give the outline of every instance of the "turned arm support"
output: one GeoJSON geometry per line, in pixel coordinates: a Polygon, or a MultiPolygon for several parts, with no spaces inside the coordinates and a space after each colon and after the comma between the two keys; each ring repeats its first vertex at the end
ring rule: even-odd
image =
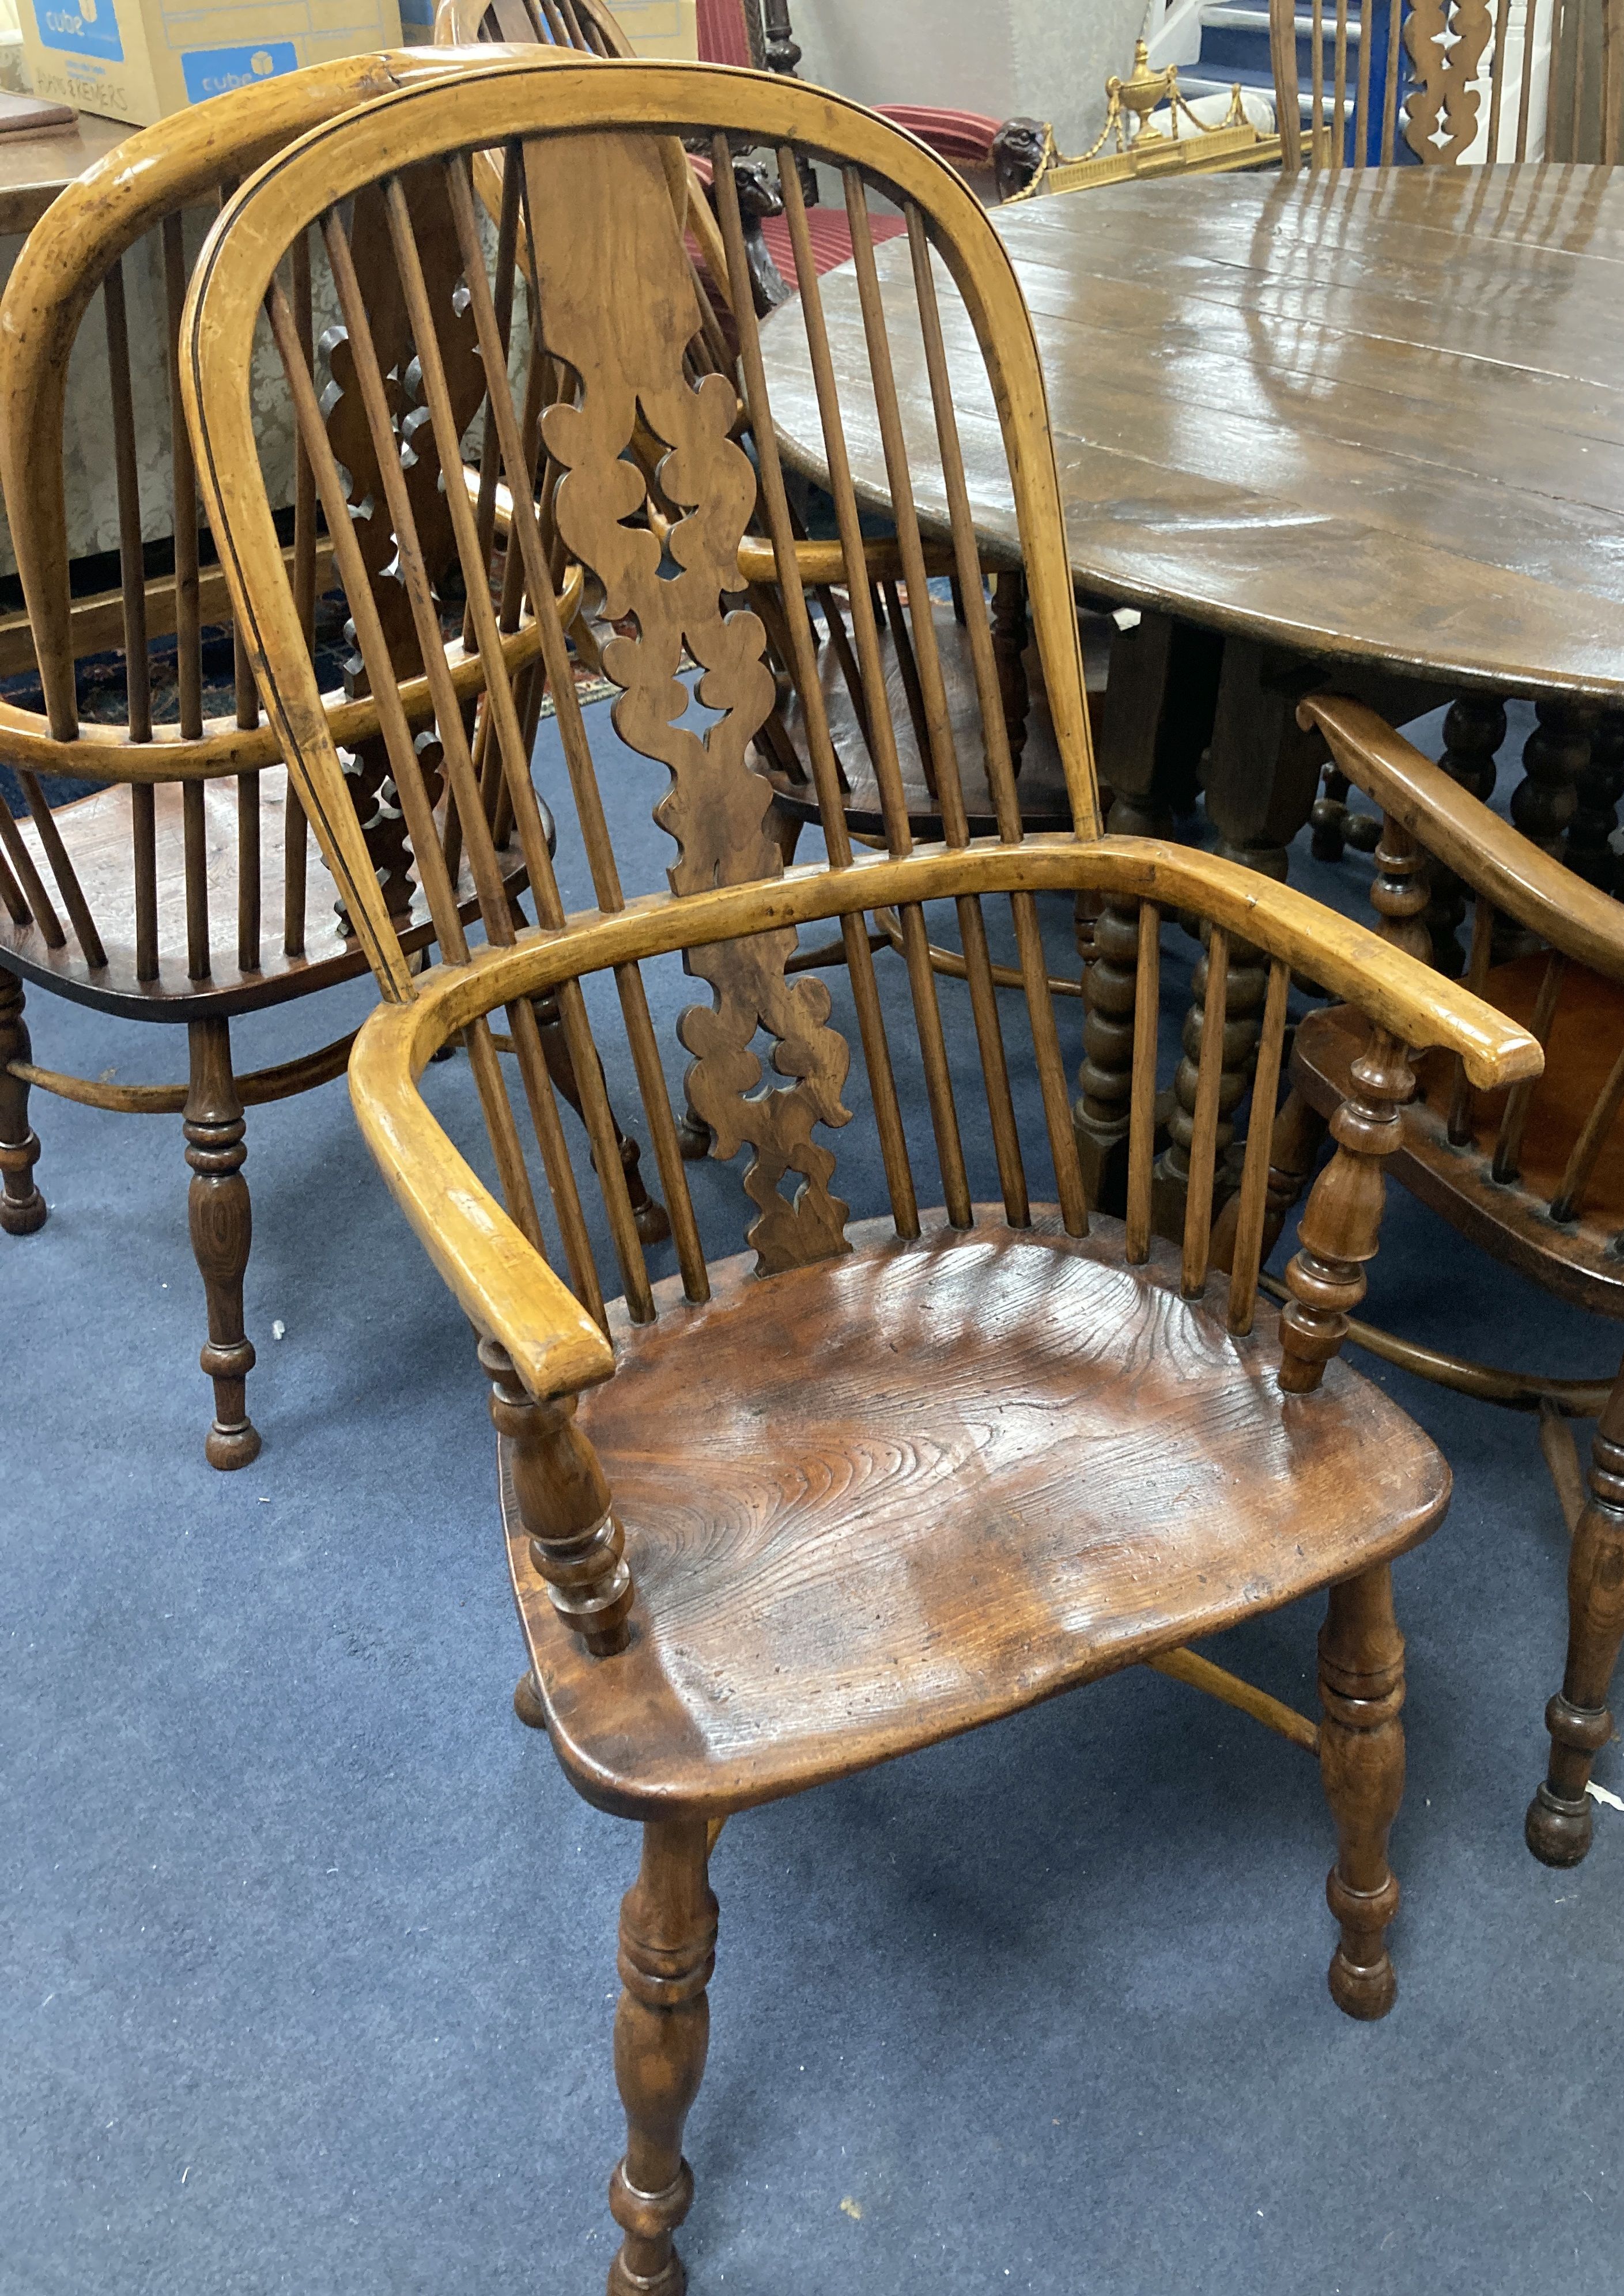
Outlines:
{"type": "Polygon", "coordinates": [[[1338,768],[1433,857],[1489,902],[1567,956],[1612,980],[1624,980],[1624,907],[1563,867],[1425,758],[1373,709],[1346,697],[1320,693],[1307,699],[1298,709],[1299,724],[1322,731],[1338,768]]]}

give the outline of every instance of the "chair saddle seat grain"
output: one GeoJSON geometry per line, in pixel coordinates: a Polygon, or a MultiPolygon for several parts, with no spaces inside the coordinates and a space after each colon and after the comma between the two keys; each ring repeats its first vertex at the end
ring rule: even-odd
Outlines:
{"type": "Polygon", "coordinates": [[[617,1324],[617,1376],[581,1401],[578,1421],[603,1462],[641,1600],[631,1647],[606,1668],[566,1629],[534,1564],[504,1456],[501,1486],[514,1584],[550,1734],[576,1787],[602,1808],[638,1819],[718,1813],[795,1791],[964,1731],[1316,1588],[1370,1554],[1387,1561],[1427,1536],[1448,1502],[1449,1469],[1413,1423],[1369,1382],[1337,1361],[1313,1400],[1280,1393],[1275,1316],[1236,1338],[1216,1308],[1180,1297],[1177,1255],[1161,1247],[1144,1267],[1124,1266],[1115,1222],[1069,1238],[1053,1213],[1027,1228],[953,1230],[939,1216],[911,1242],[880,1220],[854,1226],[844,1259],[759,1280],[751,1256],[713,1267],[711,1301],[686,1308],[676,1289],[655,1324],[617,1324]]]}
{"type": "MultiPolygon", "coordinates": [[[[1495,1151],[1508,1097],[1505,1092],[1474,1094],[1465,1112],[1467,1137],[1452,1141],[1448,1125],[1456,1091],[1455,1062],[1431,1054],[1415,1063],[1418,1094],[1407,1115],[1405,1144],[1392,1161],[1393,1175],[1470,1240],[1527,1276],[1595,1313],[1624,1316],[1624,1131],[1614,1126],[1603,1139],[1575,1217],[1557,1222],[1550,1210],[1577,1144],[1624,1045],[1624,986],[1575,964],[1568,968],[1546,1043],[1548,1067],[1529,1104],[1513,1178],[1495,1177],[1495,1151]]],[[[1310,1106],[1328,1114],[1347,1089],[1350,1065],[1368,1039],[1368,1024],[1350,1008],[1341,1004],[1308,1015],[1297,1030],[1292,1073],[1310,1106]]],[[[1490,969],[1482,992],[1507,1018],[1532,1023],[1549,958],[1542,951],[1490,969]]]]}

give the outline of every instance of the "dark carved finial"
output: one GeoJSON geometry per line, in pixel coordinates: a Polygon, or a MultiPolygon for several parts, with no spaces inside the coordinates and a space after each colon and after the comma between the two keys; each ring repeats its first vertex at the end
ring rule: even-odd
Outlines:
{"type": "MultiPolygon", "coordinates": [[[[791,299],[793,292],[777,268],[762,233],[762,220],[783,214],[783,199],[764,163],[746,158],[734,158],[733,164],[754,310],[759,319],[791,299]]],[[[707,201],[716,209],[715,183],[706,185],[707,201]]]]}
{"type": "Polygon", "coordinates": [[[1049,125],[1022,115],[1007,120],[998,130],[990,146],[999,201],[1006,201],[1029,189],[1038,175],[1052,141],[1049,125]]]}

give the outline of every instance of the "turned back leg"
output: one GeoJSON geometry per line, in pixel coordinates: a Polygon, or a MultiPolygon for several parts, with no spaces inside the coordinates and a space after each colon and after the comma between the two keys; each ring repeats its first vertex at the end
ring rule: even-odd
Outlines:
{"type": "Polygon", "coordinates": [[[33,1169],[39,1155],[39,1143],[29,1122],[29,1086],[10,1072],[9,1063],[31,1062],[30,1039],[24,1018],[24,992],[21,980],[7,969],[0,968],[0,1228],[15,1236],[34,1233],[45,1224],[46,1205],[33,1179],[33,1169]]]}
{"type": "Polygon", "coordinates": [[[1403,1641],[1394,1617],[1389,1567],[1382,1564],[1330,1589],[1327,1618],[1319,1642],[1319,1681],[1324,1712],[1320,1737],[1322,1782],[1338,1833],[1338,1857],[1327,1882],[1327,1900],[1341,1931],[1328,1977],[1333,1997],[1348,2014],[1368,2021],[1386,2015],[1396,1997],[1396,1980],[1387,1948],[1387,1931],[1398,1904],[1399,1888],[1388,1863],[1388,1837],[1402,1798],[1405,1761],[1401,1712],[1404,1696],[1403,1641]]]}
{"type": "Polygon", "coordinates": [[[707,1880],[708,1826],[701,1818],[646,1824],[639,1876],[622,1904],[619,1965],[624,1988],[615,2021],[614,2062],[627,2126],[627,2149],[610,2182],[611,2209],[625,2236],[609,2274],[609,2296],[681,2296],[686,2278],[672,2241],[691,2204],[694,2180],[681,2151],[684,2125],[703,2075],[709,2033],[708,1983],[714,1964],[718,1910],[707,1880]]]}
{"type": "Polygon", "coordinates": [[[216,1414],[204,1445],[209,1463],[222,1471],[245,1466],[259,1454],[260,1439],[246,1413],[245,1382],[257,1357],[243,1329],[242,1287],[251,1242],[251,1204],[242,1168],[246,1158],[243,1112],[232,1068],[228,1023],[222,1019],[189,1023],[190,1080],[184,1120],[186,1160],[193,1173],[188,1201],[191,1241],[206,1293],[209,1336],[200,1358],[202,1370],[213,1380],[216,1414]]]}
{"type": "Polygon", "coordinates": [[[1608,1693],[1624,1634],[1624,1373],[1622,1368],[1606,1404],[1594,1440],[1588,1499],[1575,1527],[1570,1560],[1568,1652],[1562,1689],[1548,1703],[1546,1718],[1552,1742],[1547,1775],[1529,1809],[1525,1831],[1530,1850],[1544,1863],[1559,1867],[1579,1864],[1591,1846],[1592,1810],[1587,1790],[1595,1754],[1612,1734],[1608,1693]]]}

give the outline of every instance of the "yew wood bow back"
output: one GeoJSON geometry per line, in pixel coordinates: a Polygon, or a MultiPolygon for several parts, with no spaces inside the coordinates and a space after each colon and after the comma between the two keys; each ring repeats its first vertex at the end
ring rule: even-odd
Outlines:
{"type": "MultiPolygon", "coordinates": [[[[1081,661],[1041,373],[1021,291],[995,231],[960,179],[921,146],[842,99],[761,76],[701,67],[527,60],[471,64],[431,93],[386,98],[282,153],[230,202],[199,261],[188,307],[185,381],[204,494],[267,709],[388,999],[430,1004],[375,1037],[357,1091],[393,1181],[477,1324],[512,1347],[534,1391],[556,1392],[607,1372],[603,1286],[535,1040],[534,995],[555,995],[581,1088],[618,1274],[634,1318],[653,1314],[652,1287],[619,1177],[578,979],[605,964],[614,978],[691,1299],[707,1283],[637,960],[679,947],[714,999],[684,1018],[691,1097],[723,1157],[750,1146],[750,1240],[766,1270],[806,1263],[845,1249],[828,1131],[843,1126],[849,1054],[823,985],[794,972],[795,923],[838,917],[890,1203],[902,1233],[918,1232],[917,1160],[932,1153],[951,1222],[972,1224],[972,1190],[922,901],[956,899],[1003,1203],[1018,1223],[1030,1202],[980,896],[1009,894],[1055,1200],[1071,1234],[1087,1220],[1033,890],[1123,882],[1136,899],[1178,882],[1181,901],[1275,950],[1267,1026],[1277,1066],[1288,963],[1306,963],[1415,1045],[1444,1036],[1489,1070],[1537,1057],[1525,1040],[1396,957],[1281,890],[1169,848],[1084,857],[1099,827],[1081,661]],[[987,361],[1021,533],[1038,652],[1076,820],[1076,838],[1023,841],[989,633],[972,612],[980,719],[1002,834],[968,838],[938,664],[923,644],[916,668],[942,800],[945,848],[916,851],[902,802],[885,682],[874,676],[869,738],[889,801],[883,861],[855,857],[818,700],[808,586],[841,584],[862,660],[875,654],[878,572],[922,594],[941,570],[983,595],[941,340],[940,296],[961,296],[987,361]],[[395,791],[447,968],[425,985],[407,972],[308,663],[261,475],[245,375],[262,305],[283,359],[343,578],[357,548],[347,489],[319,415],[325,387],[290,312],[283,268],[313,232],[330,266],[381,475],[368,516],[387,522],[435,701],[443,767],[426,772],[404,720],[383,709],[395,791]],[[704,315],[668,193],[662,153],[673,135],[777,147],[791,226],[800,226],[796,159],[837,169],[855,225],[877,193],[904,213],[934,399],[931,436],[906,436],[865,231],[857,231],[862,336],[832,344],[810,264],[802,299],[773,324],[805,325],[820,400],[835,537],[804,540],[779,465],[729,168],[716,171],[741,334],[740,387],[758,463],[734,441],[740,403],[726,377],[701,371],[704,315]],[[452,688],[410,478],[415,426],[431,424],[444,463],[466,416],[451,400],[415,217],[439,205],[453,221],[463,269],[453,302],[486,381],[478,487],[435,496],[455,533],[466,644],[492,668],[476,722],[452,688]],[[611,819],[572,680],[558,588],[570,564],[603,594],[618,735],[671,774],[655,817],[675,841],[668,898],[627,906],[611,819]],[[601,916],[577,964],[529,778],[533,711],[498,658],[502,625],[536,630],[601,916]],[[504,1216],[433,1128],[376,1087],[390,1059],[411,1064],[465,1028],[509,1211],[504,1216]],[[750,747],[774,708],[776,677],[798,687],[807,713],[828,867],[783,873],[750,747]],[[380,201],[414,341],[420,406],[403,421],[371,352],[346,217],[348,201],[380,201]],[[485,1014],[505,1004],[575,1300],[544,1337],[533,1288],[542,1226],[485,1014]],[[862,912],[898,908],[931,1138],[907,1140],[862,912]],[[868,542],[847,463],[856,426],[873,425],[885,453],[896,539],[868,542]],[[537,898],[540,935],[520,930],[496,870],[490,823],[512,825],[537,898]],[[487,949],[470,946],[439,860],[453,818],[480,894],[487,949]],[[472,162],[504,157],[500,224],[482,237],[472,162]],[[702,736],[685,724],[684,660],[714,721],[702,736]],[[742,603],[767,581],[778,604],[771,627],[742,603]],[[776,1084],[762,1092],[757,1031],[772,1040],[776,1084]],[[522,347],[518,314],[525,279],[537,294],[522,347]]],[[[362,657],[381,656],[384,636],[362,597],[355,627],[362,657]]],[[[1188,1261],[1204,1281],[1209,1240],[1198,1212],[1188,1261]]],[[[1153,1008],[1154,948],[1138,932],[1143,992],[1153,1008]]],[[[1215,1107],[1195,1146],[1210,1161],[1215,1107]]]]}

